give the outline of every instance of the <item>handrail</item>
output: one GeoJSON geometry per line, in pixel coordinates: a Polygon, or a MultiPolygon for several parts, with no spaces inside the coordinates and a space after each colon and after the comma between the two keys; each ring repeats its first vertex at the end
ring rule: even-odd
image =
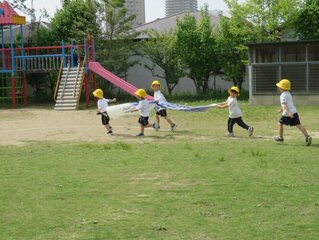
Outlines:
{"type": "Polygon", "coordinates": [[[77,74],[75,80],[75,82],[73,92],[73,97],[75,97],[76,87],[78,82],[78,78],[80,70],[80,64],[78,64],[77,70],[77,74]]]}
{"type": "Polygon", "coordinates": [[[54,101],[56,101],[57,93],[60,82],[61,77],[63,68],[63,59],[64,59],[63,57],[61,61],[60,68],[58,78],[56,83],[54,95],[54,101]]]}
{"type": "Polygon", "coordinates": [[[68,79],[70,68],[70,64],[68,63],[67,67],[67,71],[65,79],[62,90],[60,98],[61,100],[63,98],[64,88],[65,90],[66,83],[68,79]]]}
{"type": "Polygon", "coordinates": [[[83,60],[81,68],[83,71],[81,82],[79,90],[79,92],[77,100],[77,107],[79,104],[81,93],[82,88],[85,74],[84,73],[84,68],[86,60],[86,55],[83,60]]]}

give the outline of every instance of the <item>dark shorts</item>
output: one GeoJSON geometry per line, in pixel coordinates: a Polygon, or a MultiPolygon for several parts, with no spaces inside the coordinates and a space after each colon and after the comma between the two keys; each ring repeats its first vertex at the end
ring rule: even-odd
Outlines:
{"type": "Polygon", "coordinates": [[[142,126],[146,126],[150,123],[148,121],[149,117],[145,117],[141,116],[140,117],[138,121],[138,124],[139,122],[142,126]]]}
{"type": "Polygon", "coordinates": [[[106,112],[103,112],[101,115],[101,120],[103,125],[107,125],[109,123],[110,119],[110,118],[106,112]]]}
{"type": "Polygon", "coordinates": [[[296,114],[293,114],[293,118],[291,118],[287,116],[282,116],[279,121],[281,124],[286,125],[294,126],[302,124],[300,122],[300,121],[298,113],[294,113],[296,114]]]}
{"type": "Polygon", "coordinates": [[[166,117],[167,115],[166,109],[163,109],[158,111],[157,110],[156,115],[158,115],[162,117],[166,117]]]}

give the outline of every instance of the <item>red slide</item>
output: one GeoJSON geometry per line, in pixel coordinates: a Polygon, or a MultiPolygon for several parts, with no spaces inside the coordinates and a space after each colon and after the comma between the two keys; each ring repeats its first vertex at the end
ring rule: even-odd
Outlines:
{"type": "MultiPolygon", "coordinates": [[[[107,70],[98,62],[89,62],[89,69],[93,72],[97,74],[103,78],[107,80],[121,89],[130,94],[133,96],[135,96],[134,92],[138,89],[138,88],[124,80],[107,70]]],[[[153,100],[153,97],[148,95],[147,95],[146,99],[151,100],[153,100]]]]}

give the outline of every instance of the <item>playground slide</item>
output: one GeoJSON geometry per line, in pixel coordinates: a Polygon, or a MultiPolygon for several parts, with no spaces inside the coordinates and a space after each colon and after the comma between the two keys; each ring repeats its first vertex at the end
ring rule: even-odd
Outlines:
{"type": "MultiPolygon", "coordinates": [[[[89,62],[89,69],[93,72],[99,75],[103,78],[107,80],[121,89],[135,97],[134,93],[138,88],[124,80],[107,70],[98,62],[89,62]]],[[[147,95],[146,99],[151,100],[153,100],[153,97],[148,95],[147,95]]]]}

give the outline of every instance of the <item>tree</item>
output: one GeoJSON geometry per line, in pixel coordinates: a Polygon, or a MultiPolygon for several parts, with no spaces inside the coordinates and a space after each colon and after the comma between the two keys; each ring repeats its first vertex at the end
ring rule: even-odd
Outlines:
{"type": "MultiPolygon", "coordinates": [[[[246,72],[245,66],[248,61],[248,50],[246,44],[247,38],[241,35],[246,33],[241,31],[242,25],[241,28],[237,25],[241,23],[234,23],[230,18],[222,17],[218,26],[217,33],[217,42],[219,54],[219,57],[224,74],[224,78],[228,81],[232,81],[235,86],[241,88],[246,72]]],[[[245,24],[248,25],[247,21],[245,24]]]]}
{"type": "Polygon", "coordinates": [[[247,0],[244,4],[239,4],[237,0],[225,0],[230,12],[230,18],[222,17],[218,27],[217,41],[220,54],[220,58],[222,62],[222,67],[224,71],[225,79],[232,82],[240,88],[241,88],[244,78],[246,70],[245,66],[248,62],[248,51],[247,44],[251,42],[277,41],[281,39],[283,34],[286,31],[291,29],[294,17],[300,6],[301,0],[247,0]]]}
{"type": "Polygon", "coordinates": [[[296,31],[296,32],[300,39],[305,40],[319,39],[319,22],[318,18],[319,14],[319,1],[317,0],[306,0],[301,9],[297,14],[296,18],[294,22],[294,27],[296,31]]]}
{"type": "Polygon", "coordinates": [[[137,63],[137,61],[128,59],[136,53],[135,48],[136,44],[134,41],[134,39],[137,35],[133,30],[132,20],[136,17],[132,15],[128,16],[127,11],[124,5],[125,1],[123,0],[102,0],[100,4],[99,14],[99,19],[101,30],[101,34],[99,38],[98,49],[98,56],[101,61],[103,65],[107,66],[108,70],[113,72],[120,76],[125,78],[129,68],[137,63]]]}
{"type": "Polygon", "coordinates": [[[224,0],[228,7],[231,15],[231,19],[235,22],[237,21],[239,22],[248,21],[251,25],[243,24],[245,25],[240,26],[239,25],[240,29],[250,33],[248,37],[250,40],[261,41],[276,41],[281,40],[283,33],[287,30],[291,29],[295,15],[300,8],[302,0],[246,0],[243,4],[239,4],[237,0],[224,0]]]}
{"type": "Polygon", "coordinates": [[[159,33],[154,30],[150,30],[147,34],[149,38],[144,44],[143,52],[151,61],[153,65],[144,65],[152,72],[153,76],[165,79],[167,88],[170,96],[172,95],[172,91],[178,83],[180,78],[186,74],[178,58],[176,47],[175,34],[171,32],[169,33],[159,33]],[[159,75],[155,74],[155,67],[158,66],[164,71],[164,75],[159,75]]]}
{"type": "Polygon", "coordinates": [[[56,12],[52,20],[51,25],[53,38],[59,43],[62,39],[67,42],[71,42],[71,40],[75,40],[77,42],[82,42],[84,38],[88,35],[97,35],[99,30],[97,22],[96,14],[96,10],[98,6],[97,2],[94,0],[71,0],[67,1],[64,1],[63,8],[62,8],[56,12]]]}
{"type": "Polygon", "coordinates": [[[201,18],[198,25],[194,16],[187,15],[181,20],[177,21],[176,39],[176,43],[179,57],[183,63],[187,66],[188,70],[187,74],[194,82],[197,92],[205,94],[209,92],[209,78],[217,67],[218,63],[216,52],[216,45],[215,38],[212,27],[210,23],[210,17],[208,11],[208,6],[206,5],[201,11],[201,18]]]}

